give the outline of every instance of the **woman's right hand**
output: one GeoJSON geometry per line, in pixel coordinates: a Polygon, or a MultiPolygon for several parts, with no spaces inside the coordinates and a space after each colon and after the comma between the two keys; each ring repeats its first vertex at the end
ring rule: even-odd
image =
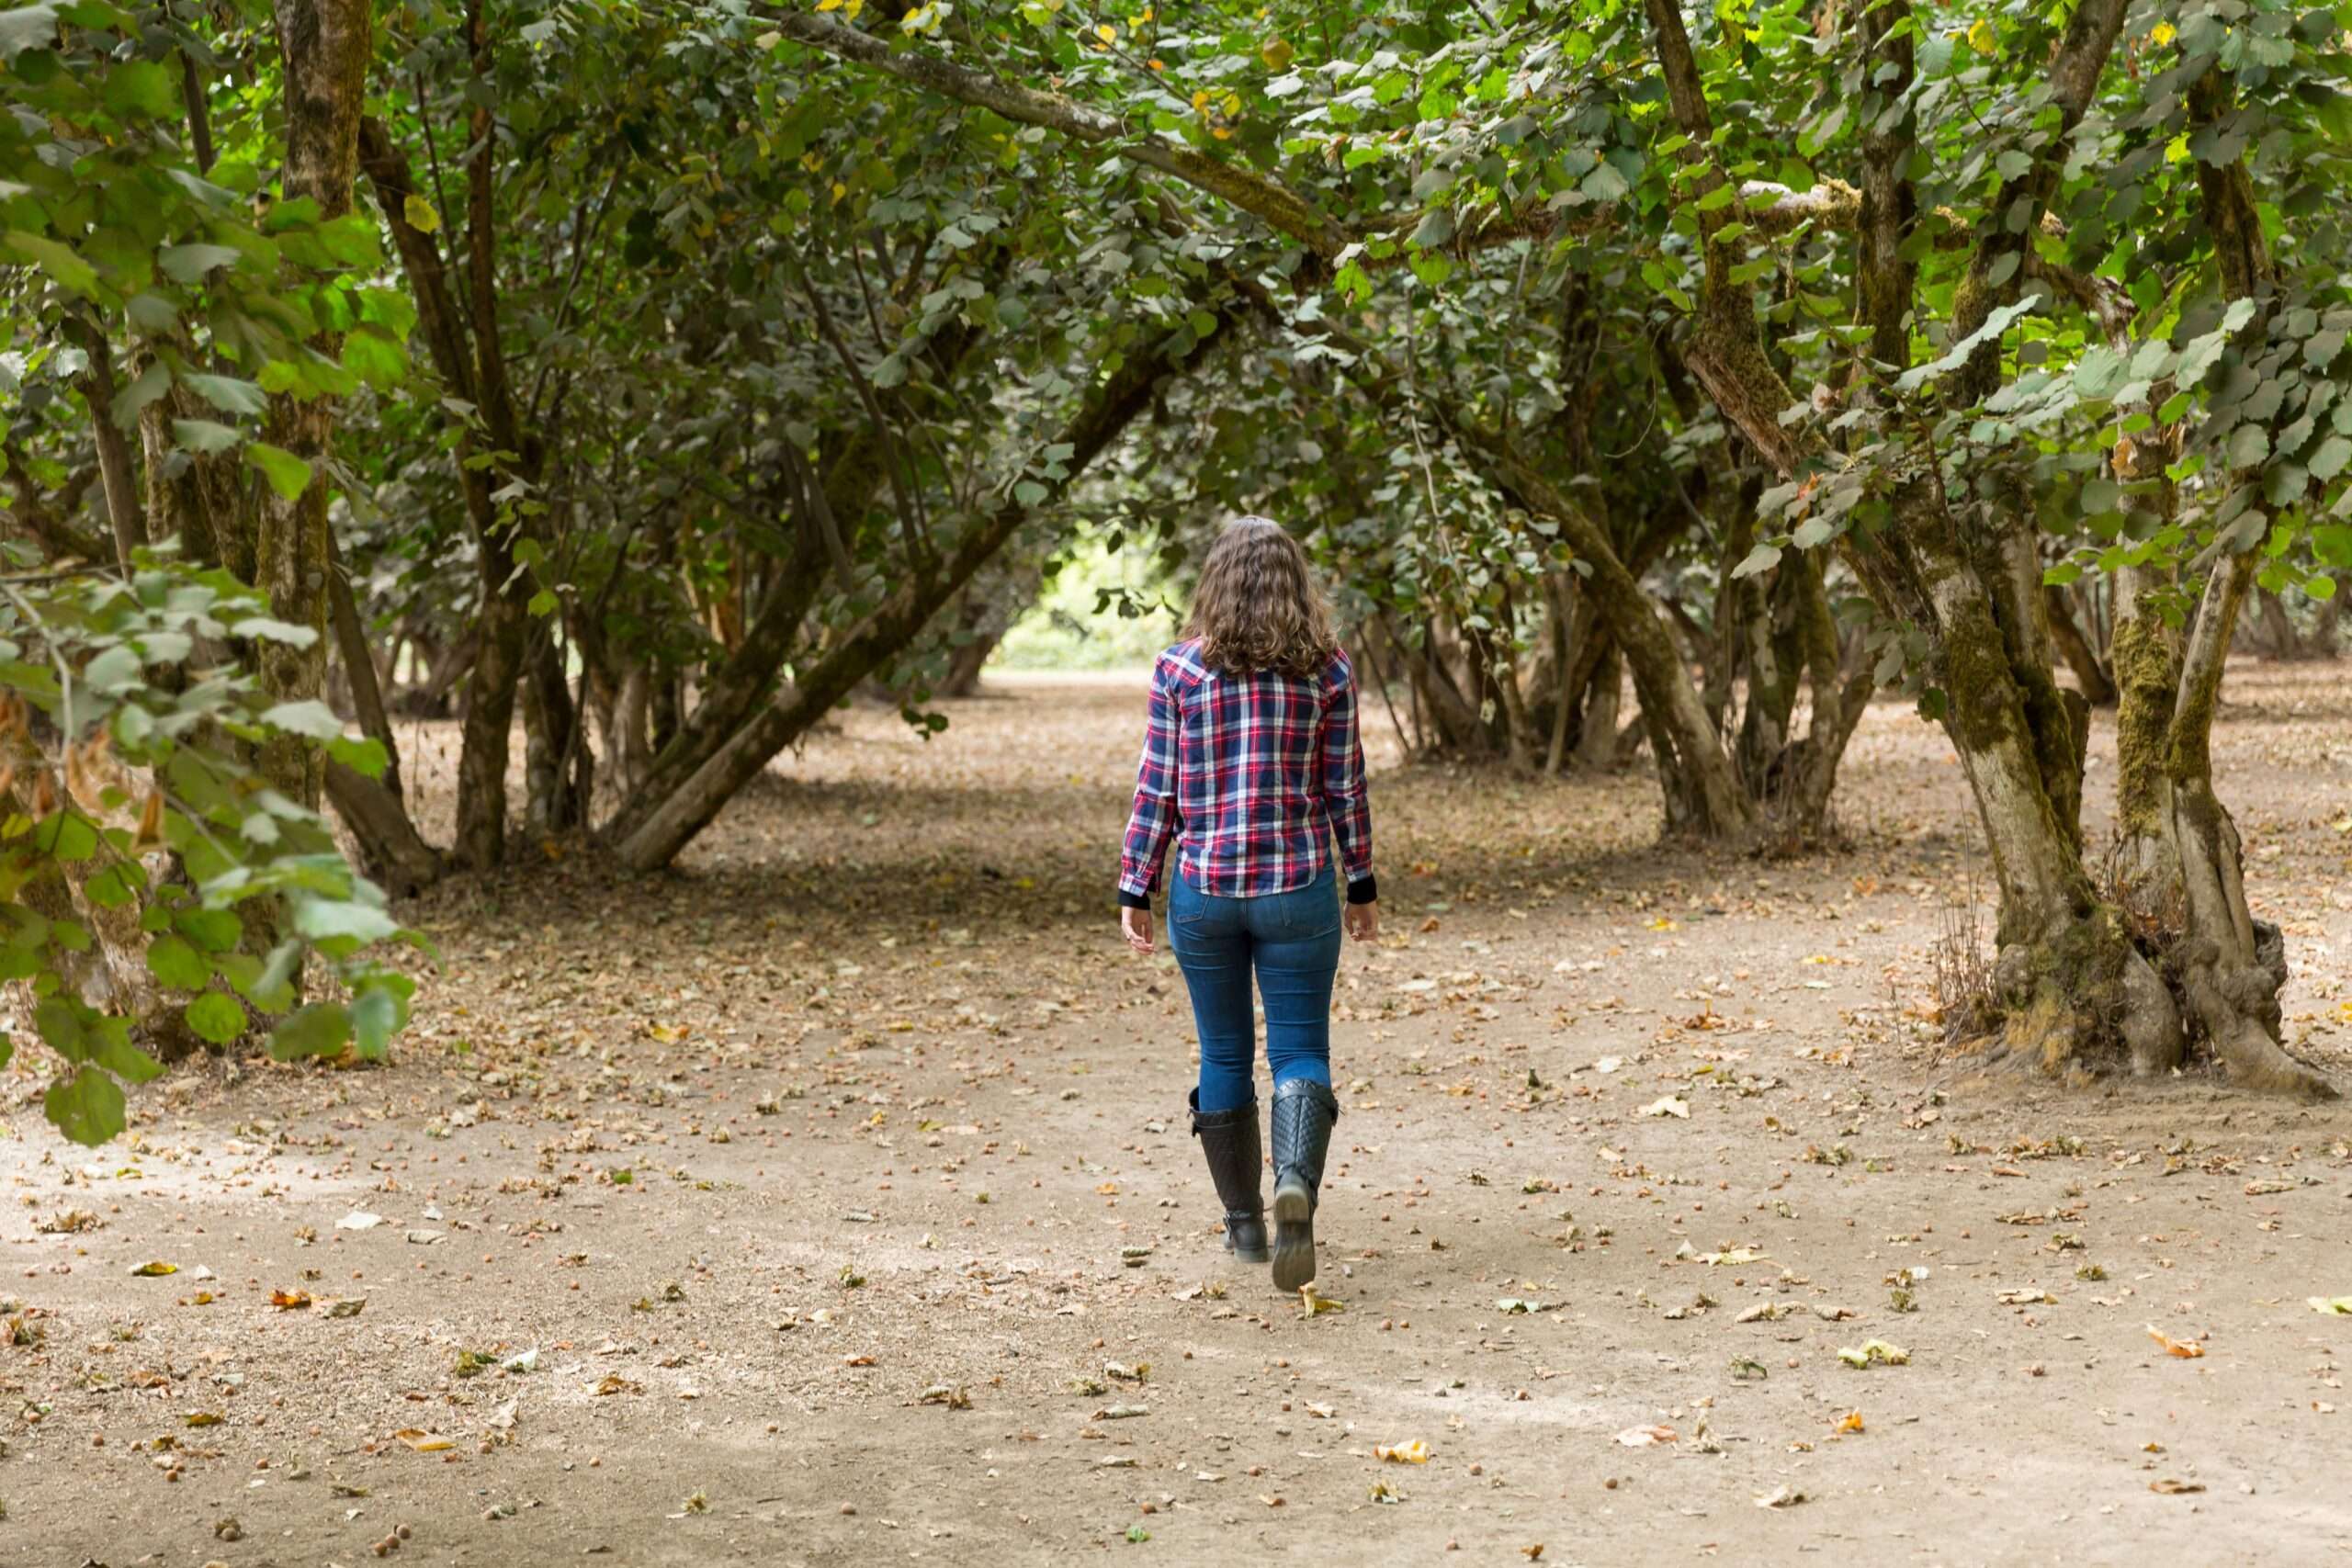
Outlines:
{"type": "Polygon", "coordinates": [[[1378,933],[1378,907],[1375,901],[1346,905],[1343,914],[1343,925],[1349,935],[1357,942],[1371,942],[1376,941],[1378,933]]]}
{"type": "Polygon", "coordinates": [[[1148,955],[1154,951],[1153,919],[1151,910],[1131,907],[1121,907],[1121,931],[1129,946],[1138,954],[1148,955]]]}

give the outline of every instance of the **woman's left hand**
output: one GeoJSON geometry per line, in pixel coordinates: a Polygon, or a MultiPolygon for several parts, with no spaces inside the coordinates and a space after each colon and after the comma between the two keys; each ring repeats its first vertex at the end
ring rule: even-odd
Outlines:
{"type": "Polygon", "coordinates": [[[1121,927],[1123,935],[1130,947],[1138,954],[1148,955],[1154,952],[1154,932],[1153,917],[1150,910],[1124,906],[1121,910],[1121,927]]]}
{"type": "Polygon", "coordinates": [[[1376,941],[1378,933],[1378,908],[1376,902],[1346,905],[1343,913],[1343,922],[1349,935],[1359,943],[1376,941]]]}

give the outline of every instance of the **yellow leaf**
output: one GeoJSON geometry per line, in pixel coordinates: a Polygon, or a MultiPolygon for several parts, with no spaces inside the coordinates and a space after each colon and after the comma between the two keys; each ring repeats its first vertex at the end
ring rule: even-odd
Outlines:
{"type": "Polygon", "coordinates": [[[1299,1288],[1299,1292],[1306,1315],[1311,1317],[1319,1314],[1343,1312],[1346,1303],[1336,1300],[1321,1297],[1315,1292],[1312,1281],[1299,1288]]]}
{"type": "Polygon", "coordinates": [[[2324,1314],[2338,1315],[2352,1315],[2352,1296],[2338,1296],[2334,1298],[2319,1297],[2307,1298],[2307,1303],[2312,1309],[2324,1314]]]}
{"type": "Polygon", "coordinates": [[[1285,71],[1295,54],[1294,49],[1285,39],[1276,38],[1269,40],[1261,48],[1261,58],[1270,70],[1280,72],[1285,71]]]}
{"type": "Polygon", "coordinates": [[[2199,1359],[2206,1354],[2205,1348],[2197,1342],[2176,1340],[2165,1335],[2153,1325],[2146,1325],[2146,1331],[2169,1355],[2182,1359],[2199,1359]]]}
{"type": "Polygon", "coordinates": [[[403,198],[403,217],[412,227],[428,234],[436,231],[440,226],[440,216],[436,208],[416,192],[411,190],[403,198]]]}
{"type": "Polygon", "coordinates": [[[415,1428],[403,1428],[393,1435],[414,1450],[420,1452],[435,1452],[452,1450],[456,1446],[453,1439],[415,1428]]]}
{"type": "Polygon", "coordinates": [[[1227,118],[1238,116],[1242,108],[1241,100],[1238,94],[1228,93],[1220,107],[1227,118]]]}
{"type": "Polygon", "coordinates": [[[176,1265],[162,1260],[153,1260],[132,1269],[130,1272],[136,1277],[157,1277],[172,1275],[177,1271],[176,1265]]]}
{"type": "Polygon", "coordinates": [[[1416,1464],[1424,1464],[1428,1462],[1430,1455],[1426,1441],[1416,1438],[1400,1444],[1375,1446],[1375,1457],[1384,1461],[1416,1464]]]}
{"type": "Polygon", "coordinates": [[[1864,1421],[1861,1413],[1858,1410],[1849,1412],[1845,1417],[1838,1422],[1835,1429],[1838,1433],[1860,1433],[1864,1431],[1864,1421]]]}
{"type": "Polygon", "coordinates": [[[1996,52],[1997,44],[1995,31],[1988,19],[1980,18],[1968,28],[1966,39],[1970,46],[1979,53],[1990,55],[1996,52]]]}
{"type": "Polygon", "coordinates": [[[2158,22],[2149,35],[2150,42],[2158,47],[2164,47],[2171,44],[2177,37],[2177,30],[2170,22],[2158,22]]]}
{"type": "Polygon", "coordinates": [[[830,12],[840,8],[843,0],[820,0],[818,8],[820,12],[830,12]]]}
{"type": "Polygon", "coordinates": [[[862,10],[864,0],[845,0],[843,14],[846,18],[854,20],[862,10]]]}
{"type": "Polygon", "coordinates": [[[1118,34],[1115,27],[1108,22],[1097,26],[1095,33],[1102,46],[1106,48],[1116,41],[1118,34]]]}

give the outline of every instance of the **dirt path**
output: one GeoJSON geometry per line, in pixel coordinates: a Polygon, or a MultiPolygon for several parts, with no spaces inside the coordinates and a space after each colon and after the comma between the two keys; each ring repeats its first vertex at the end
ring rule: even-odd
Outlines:
{"type": "MultiPolygon", "coordinates": [[[[1937,1055],[1926,967],[1968,884],[1973,836],[1947,748],[1900,708],[1872,714],[1847,771],[1854,852],[1790,865],[1659,853],[1645,776],[1544,784],[1375,764],[1387,943],[1346,953],[1322,1292],[1345,1308],[1313,1317],[1216,1253],[1215,1202],[1181,1116],[1192,1043],[1178,976],[1117,945],[1106,889],[1135,749],[1135,691],[1097,682],[1006,687],[926,747],[887,715],[855,714],[725,821],[678,876],[621,884],[569,863],[416,909],[442,953],[414,1031],[388,1071],[190,1068],[146,1093],[130,1140],[94,1156],[56,1141],[16,1077],[0,1159],[12,1195],[0,1562],[353,1565],[402,1529],[394,1561],[835,1563],[1246,1560],[1588,1563],[1679,1562],[2304,1562],[2352,1559],[2342,1371],[2352,1326],[2305,1300],[2352,1293],[2352,1112],[2272,1105],[2197,1078],[2109,1096],[1984,1084],[1937,1055]],[[1854,1370],[1839,1356],[1876,1339],[1908,1361],[1854,1370]],[[1416,1442],[1427,1463],[1384,1462],[1378,1448],[1416,1442]]],[[[2289,929],[2298,1047],[2352,1086],[2352,672],[2236,671],[2219,751],[2251,849],[2257,906],[2289,929]]]]}

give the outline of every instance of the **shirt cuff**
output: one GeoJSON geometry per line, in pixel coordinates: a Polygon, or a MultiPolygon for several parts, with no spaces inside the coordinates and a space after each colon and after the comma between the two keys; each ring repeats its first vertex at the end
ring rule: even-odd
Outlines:
{"type": "Polygon", "coordinates": [[[1368,871],[1361,878],[1351,879],[1347,884],[1346,901],[1351,905],[1372,904],[1377,899],[1376,877],[1368,871]]]}
{"type": "Polygon", "coordinates": [[[1117,900],[1119,907],[1143,909],[1148,911],[1151,907],[1148,894],[1135,892],[1123,886],[1117,891],[1117,900]]]}

